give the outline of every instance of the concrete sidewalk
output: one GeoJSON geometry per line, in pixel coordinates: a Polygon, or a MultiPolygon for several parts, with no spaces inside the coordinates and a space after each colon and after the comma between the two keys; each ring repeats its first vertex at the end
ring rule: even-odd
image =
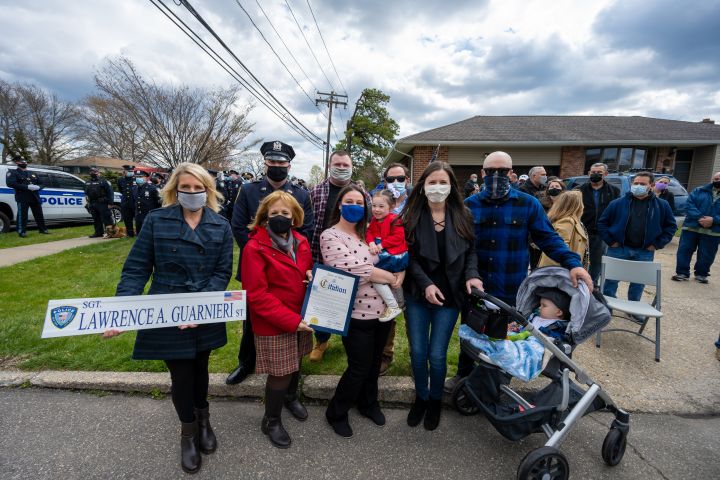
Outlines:
{"type": "Polygon", "coordinates": [[[0,268],[31,260],[33,259],[58,253],[69,249],[107,241],[115,239],[92,238],[86,237],[79,237],[70,239],[27,245],[23,246],[8,248],[0,250],[0,268]]]}
{"type": "MultiPolygon", "coordinates": [[[[608,392],[619,406],[633,412],[714,415],[720,414],[720,362],[716,361],[714,342],[717,338],[720,303],[720,265],[714,265],[709,286],[692,281],[679,283],[670,280],[674,272],[677,243],[676,238],[667,248],[657,253],[656,260],[663,264],[662,290],[664,319],[662,323],[661,362],[654,362],[654,345],[628,333],[610,333],[603,335],[602,348],[598,349],[591,338],[575,350],[574,359],[585,370],[608,392]]],[[[168,373],[68,372],[45,371],[41,372],[0,371],[0,386],[29,385],[48,388],[151,392],[169,392],[170,382],[168,373]]],[[[210,394],[219,397],[262,398],[264,388],[264,377],[252,376],[239,386],[224,385],[225,374],[211,374],[210,394]]],[[[415,393],[411,377],[381,377],[380,382],[380,400],[389,404],[406,404],[412,402],[415,393]]],[[[332,397],[339,376],[312,375],[304,378],[302,390],[305,398],[322,403],[332,397]]],[[[525,385],[513,379],[514,386],[522,391],[536,388],[547,380],[539,379],[525,385]]],[[[611,326],[635,326],[621,319],[613,319],[611,326]]],[[[655,338],[654,320],[646,329],[646,335],[655,338]]],[[[646,287],[646,299],[650,302],[654,288],[646,287]]],[[[619,295],[624,298],[627,288],[621,287],[619,295]]]]}

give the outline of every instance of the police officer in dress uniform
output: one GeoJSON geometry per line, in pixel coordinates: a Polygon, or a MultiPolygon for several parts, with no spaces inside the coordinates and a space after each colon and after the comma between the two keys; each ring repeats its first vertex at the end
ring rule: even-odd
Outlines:
{"type": "Polygon", "coordinates": [[[26,231],[28,210],[29,208],[32,212],[40,233],[45,234],[51,233],[46,229],[41,203],[39,196],[39,191],[43,188],[39,181],[38,176],[34,173],[27,171],[27,164],[26,160],[19,156],[15,156],[13,160],[16,164],[18,168],[11,170],[9,169],[6,174],[6,182],[7,186],[15,191],[15,198],[17,205],[16,231],[20,237],[26,237],[26,231]]]}
{"type": "MultiPolygon", "coordinates": [[[[290,182],[288,177],[291,161],[295,157],[295,152],[291,146],[279,141],[271,141],[263,144],[260,149],[265,161],[265,175],[262,179],[249,183],[243,184],[234,206],[231,225],[235,239],[240,248],[239,264],[236,278],[241,281],[240,277],[242,256],[242,250],[248,239],[248,225],[252,223],[259,205],[263,198],[276,190],[283,190],[293,196],[304,209],[304,224],[298,231],[311,242],[314,223],[312,206],[308,192],[290,182]]],[[[226,384],[238,384],[254,371],[256,356],[251,320],[248,314],[243,325],[243,334],[238,355],[239,365],[226,379],[226,384]]]]}
{"type": "Polygon", "coordinates": [[[134,223],[135,209],[136,183],[135,183],[133,167],[132,165],[123,165],[124,172],[124,176],[117,180],[118,186],[122,197],[121,200],[121,209],[122,219],[126,227],[127,235],[129,237],[135,237],[133,221],[134,223]]]}
{"type": "Polygon", "coordinates": [[[95,233],[89,236],[91,238],[103,237],[104,227],[112,225],[113,223],[110,210],[113,200],[113,191],[112,187],[108,181],[100,176],[99,168],[94,167],[90,167],[90,180],[85,183],[85,191],[88,210],[92,216],[94,224],[95,233]]]}
{"type": "Polygon", "coordinates": [[[227,200],[226,217],[230,223],[231,221],[235,202],[242,184],[242,180],[239,174],[236,170],[230,170],[228,176],[225,181],[225,188],[227,195],[227,200]]]}
{"type": "Polygon", "coordinates": [[[136,192],[136,202],[135,221],[137,233],[139,234],[146,216],[151,211],[161,207],[161,202],[159,190],[153,183],[149,181],[149,174],[141,170],[135,170],[136,192]]]}

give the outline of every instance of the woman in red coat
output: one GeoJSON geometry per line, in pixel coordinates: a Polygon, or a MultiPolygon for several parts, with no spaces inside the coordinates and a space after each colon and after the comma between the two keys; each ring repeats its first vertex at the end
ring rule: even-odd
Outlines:
{"type": "Polygon", "coordinates": [[[291,440],[282,423],[281,416],[283,403],[298,420],[307,420],[307,411],[298,399],[297,392],[301,358],[312,350],[312,329],[302,321],[300,314],[308,282],[311,278],[312,259],[310,247],[306,238],[292,229],[303,226],[304,216],[303,209],[290,194],[279,190],[268,195],[260,204],[254,221],[249,227],[250,231],[249,240],[243,249],[242,268],[243,287],[246,291],[248,306],[253,322],[257,359],[256,374],[268,373],[265,394],[265,414],[262,420],[261,429],[270,439],[273,445],[279,448],[289,448],[291,440]]]}

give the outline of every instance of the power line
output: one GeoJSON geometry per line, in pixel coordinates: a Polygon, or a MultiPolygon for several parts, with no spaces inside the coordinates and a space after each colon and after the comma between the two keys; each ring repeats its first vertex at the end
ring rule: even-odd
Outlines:
{"type": "Polygon", "coordinates": [[[344,91],[347,95],[347,90],[344,85],[340,77],[336,67],[325,42],[323,37],[318,23],[315,16],[309,0],[306,0],[311,14],[314,22],[316,26],[323,45],[333,68],[340,84],[344,91]]]}
{"type": "Polygon", "coordinates": [[[273,101],[293,119],[296,124],[305,130],[319,142],[323,141],[313,132],[307,127],[280,102],[250,70],[237,56],[206,21],[192,6],[188,0],[180,0],[185,7],[218,42],[231,56],[252,79],[273,101]]]}
{"type": "Polygon", "coordinates": [[[317,64],[330,86],[332,91],[336,90],[324,70],[313,50],[310,44],[291,7],[287,0],[285,0],[285,4],[286,4],[297,26],[309,49],[311,54],[315,60],[317,64]]]}
{"type": "Polygon", "coordinates": [[[160,0],[149,0],[153,5],[170,20],[187,36],[206,53],[222,68],[232,77],[245,88],[261,103],[280,119],[300,135],[317,147],[322,149],[324,145],[321,139],[315,135],[310,136],[291,120],[282,113],[277,106],[273,104],[259,92],[219,54],[210,46],[190,27],[181,19],[166,5],[160,0]]]}

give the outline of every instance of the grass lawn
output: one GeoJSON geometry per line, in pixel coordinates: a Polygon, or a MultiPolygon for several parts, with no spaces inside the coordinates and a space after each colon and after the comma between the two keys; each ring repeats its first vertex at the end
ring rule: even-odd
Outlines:
{"type": "Polygon", "coordinates": [[[83,225],[79,226],[65,227],[58,228],[48,227],[51,234],[47,235],[39,233],[38,229],[27,230],[27,237],[23,238],[19,237],[17,233],[13,231],[2,234],[0,234],[0,249],[29,245],[86,236],[92,234],[94,230],[92,225],[83,225]]]}
{"type": "MultiPolygon", "coordinates": [[[[0,269],[0,368],[15,368],[34,370],[165,371],[164,362],[131,360],[135,334],[131,332],[106,340],[94,335],[47,339],[40,338],[47,303],[49,299],[113,296],[123,264],[134,239],[124,239],[82,247],[0,269]]],[[[229,344],[213,352],[210,362],[210,372],[229,372],[236,366],[241,323],[231,321],[227,326],[229,344]]],[[[323,362],[317,365],[305,360],[303,370],[304,374],[341,374],[347,364],[340,337],[333,336],[323,362]]],[[[389,375],[410,375],[408,347],[402,316],[398,323],[395,344],[395,359],[389,371],[389,375]]],[[[449,357],[449,375],[454,374],[459,346],[456,333],[451,342],[449,357]]],[[[228,289],[241,289],[240,283],[233,279],[228,289]]]]}

